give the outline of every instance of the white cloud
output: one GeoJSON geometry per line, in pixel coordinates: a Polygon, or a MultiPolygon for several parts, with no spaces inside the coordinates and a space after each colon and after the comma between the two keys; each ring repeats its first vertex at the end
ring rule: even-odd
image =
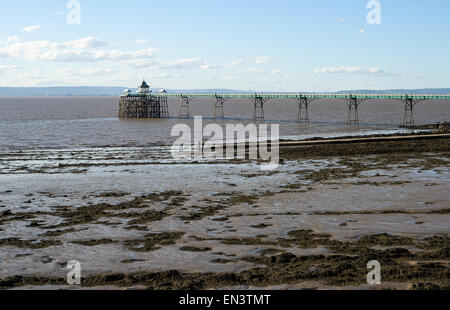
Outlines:
{"type": "Polygon", "coordinates": [[[82,49],[98,47],[107,45],[108,44],[104,41],[99,40],[93,37],[88,37],[80,39],[65,42],[61,44],[61,46],[70,47],[78,49],[82,49]]]}
{"type": "Polygon", "coordinates": [[[140,40],[136,40],[135,43],[140,44],[148,43],[149,41],[150,40],[142,39],[138,39],[140,40]]]}
{"type": "Polygon", "coordinates": [[[234,77],[228,76],[225,76],[221,77],[221,80],[226,81],[238,81],[241,79],[234,77]]]}
{"type": "Polygon", "coordinates": [[[109,69],[105,69],[92,68],[88,69],[66,69],[62,71],[62,73],[67,74],[83,76],[95,76],[109,74],[113,73],[116,71],[109,69]]]}
{"type": "Polygon", "coordinates": [[[206,64],[206,60],[199,58],[186,58],[170,60],[155,58],[150,59],[149,57],[133,57],[135,58],[130,58],[118,60],[113,62],[123,65],[135,68],[147,69],[151,70],[168,69],[187,69],[196,67],[200,67],[206,64]]]}
{"type": "Polygon", "coordinates": [[[218,67],[217,65],[205,64],[203,65],[201,65],[200,68],[204,70],[213,69],[217,68],[218,67]]]}
{"type": "Polygon", "coordinates": [[[172,74],[165,72],[159,72],[140,70],[126,70],[95,67],[93,68],[81,68],[73,67],[66,69],[54,69],[46,67],[42,71],[39,69],[25,69],[15,72],[2,72],[0,68],[0,85],[9,86],[27,87],[38,86],[84,86],[89,85],[94,86],[99,85],[122,86],[137,86],[137,82],[144,77],[153,86],[156,80],[156,84],[169,81],[172,82],[184,76],[177,74],[172,74]]]}
{"type": "Polygon", "coordinates": [[[235,67],[241,65],[245,63],[245,61],[241,59],[237,60],[235,60],[231,62],[224,65],[224,67],[228,68],[233,67],[235,67]]]}
{"type": "Polygon", "coordinates": [[[19,67],[14,65],[0,65],[0,75],[4,74],[5,73],[11,73],[18,72],[19,67]]]}
{"type": "Polygon", "coordinates": [[[20,38],[17,36],[10,36],[12,37],[8,37],[6,41],[6,45],[7,44],[18,42],[20,41],[20,38]]]}
{"type": "Polygon", "coordinates": [[[254,64],[258,65],[259,64],[265,64],[270,63],[274,61],[273,58],[272,58],[268,56],[259,56],[255,59],[254,64]]]}
{"type": "Polygon", "coordinates": [[[112,63],[136,68],[155,69],[183,69],[196,67],[207,68],[214,68],[214,65],[209,65],[205,59],[199,58],[161,59],[157,57],[160,51],[158,48],[147,48],[130,51],[125,51],[109,49],[96,49],[99,47],[107,45],[107,43],[92,37],[87,37],[81,39],[62,42],[38,41],[14,42],[18,40],[9,40],[10,44],[0,46],[0,57],[12,59],[31,61],[66,62],[85,62],[112,63]]]}
{"type": "Polygon", "coordinates": [[[0,70],[13,70],[19,68],[18,66],[12,65],[0,65],[0,70]]]}
{"type": "Polygon", "coordinates": [[[30,87],[37,86],[41,81],[47,79],[41,73],[40,69],[26,69],[15,72],[11,71],[12,72],[5,71],[3,76],[0,80],[1,85],[15,87],[13,86],[21,87],[30,87]]]}
{"type": "Polygon", "coordinates": [[[340,18],[338,21],[341,23],[345,22],[345,18],[340,18]]]}
{"type": "Polygon", "coordinates": [[[150,74],[145,77],[152,79],[153,80],[157,80],[161,79],[166,80],[170,80],[177,79],[181,77],[181,75],[177,74],[174,75],[165,73],[160,73],[162,74],[150,74]]]}
{"type": "Polygon", "coordinates": [[[420,76],[406,73],[387,72],[382,69],[378,67],[374,67],[366,68],[360,67],[343,66],[339,67],[326,67],[313,70],[316,73],[323,73],[338,74],[336,73],[344,74],[348,74],[371,75],[378,76],[395,77],[399,77],[415,79],[416,78],[420,78],[420,76]]]}
{"type": "Polygon", "coordinates": [[[104,47],[107,43],[98,39],[90,37],[67,41],[57,42],[44,40],[34,41],[22,41],[17,37],[12,37],[0,47],[0,59],[5,58],[8,64],[16,61],[27,61],[35,66],[45,62],[62,63],[55,70],[53,66],[42,65],[44,72],[23,69],[13,66],[0,66],[0,84],[14,86],[19,77],[27,75],[26,86],[39,85],[69,85],[94,84],[99,82],[106,83],[110,82],[118,85],[136,78],[136,74],[154,79],[168,80],[181,78],[179,74],[170,74],[167,70],[177,70],[193,68],[205,69],[212,69],[219,66],[209,64],[206,59],[196,57],[173,59],[164,59],[161,55],[160,49],[154,48],[143,48],[132,50],[126,50],[104,47]],[[71,65],[67,69],[69,62],[71,65]]]}
{"type": "Polygon", "coordinates": [[[39,25],[32,25],[34,26],[29,26],[22,28],[22,31],[29,33],[39,29],[42,27],[39,25]]]}
{"type": "Polygon", "coordinates": [[[264,70],[253,68],[251,68],[247,71],[253,73],[273,75],[279,74],[282,72],[279,70],[264,70]]]}
{"type": "Polygon", "coordinates": [[[316,73],[354,73],[363,74],[374,73],[380,70],[380,69],[375,67],[367,69],[366,68],[358,67],[343,66],[339,67],[326,67],[318,69],[314,69],[316,73]]]}
{"type": "Polygon", "coordinates": [[[185,59],[170,60],[166,60],[158,61],[158,68],[165,69],[182,69],[189,68],[197,66],[205,65],[206,64],[206,60],[199,58],[183,58],[185,59]]]}
{"type": "Polygon", "coordinates": [[[0,48],[0,57],[32,61],[79,62],[108,61],[114,61],[140,59],[147,59],[154,56],[158,49],[150,48],[134,51],[105,50],[91,49],[97,47],[106,45],[106,42],[101,41],[91,37],[59,43],[47,41],[39,41],[17,42],[1,47],[0,48]]]}

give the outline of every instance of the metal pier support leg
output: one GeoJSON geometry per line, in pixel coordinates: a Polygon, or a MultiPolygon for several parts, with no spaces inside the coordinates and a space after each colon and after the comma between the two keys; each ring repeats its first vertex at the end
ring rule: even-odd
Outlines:
{"type": "Polygon", "coordinates": [[[308,98],[304,97],[299,97],[298,100],[299,107],[298,114],[297,123],[300,124],[308,124],[310,123],[309,116],[308,108],[309,106],[309,102],[308,98]],[[303,114],[303,110],[304,108],[304,112],[303,114]]]}
{"type": "Polygon", "coordinates": [[[413,109],[415,104],[413,99],[406,96],[407,97],[403,100],[404,109],[403,126],[406,127],[410,126],[414,126],[415,122],[413,109]]]}
{"type": "Polygon", "coordinates": [[[356,97],[352,97],[350,96],[348,103],[349,103],[349,107],[347,121],[347,126],[358,126],[360,125],[359,120],[358,110],[358,106],[360,102],[356,97]]]}
{"type": "Polygon", "coordinates": [[[224,120],[224,104],[226,100],[225,98],[217,96],[215,96],[214,116],[214,119],[218,120],[216,119],[224,120]]]}
{"type": "Polygon", "coordinates": [[[189,118],[190,116],[190,112],[189,105],[192,98],[190,98],[186,96],[181,96],[180,99],[179,113],[179,117],[189,118]]]}
{"type": "Polygon", "coordinates": [[[169,116],[168,101],[168,97],[166,96],[160,98],[160,118],[168,118],[169,116]]]}
{"type": "Polygon", "coordinates": [[[264,99],[261,97],[256,96],[254,99],[254,105],[253,122],[264,122],[264,99]]]}

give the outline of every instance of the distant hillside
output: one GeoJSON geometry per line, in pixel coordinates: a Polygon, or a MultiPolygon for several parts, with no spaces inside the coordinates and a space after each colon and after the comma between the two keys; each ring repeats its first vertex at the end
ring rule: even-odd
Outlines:
{"type": "MultiPolygon", "coordinates": [[[[0,97],[17,97],[62,96],[117,96],[122,93],[127,87],[86,87],[82,86],[80,87],[0,87],[0,97]]],[[[167,93],[250,93],[247,91],[242,91],[227,89],[167,89],[167,93]]],[[[152,92],[155,93],[159,92],[162,88],[151,88],[152,92]]],[[[136,92],[137,88],[131,88],[132,92],[136,92]]]]}
{"type": "Polygon", "coordinates": [[[364,94],[406,94],[429,95],[449,95],[450,93],[450,88],[437,88],[435,89],[414,89],[410,90],[404,89],[380,90],[352,90],[340,91],[337,93],[341,93],[364,94]]]}
{"type": "Polygon", "coordinates": [[[45,96],[115,96],[123,92],[126,87],[0,87],[0,96],[7,97],[22,97],[45,96]]]}
{"type": "MultiPolygon", "coordinates": [[[[246,91],[229,89],[167,89],[165,90],[169,93],[185,93],[194,94],[198,93],[215,94],[238,94],[245,93],[243,94],[251,93],[255,93],[255,91],[247,90],[246,91]]],[[[156,90],[159,91],[159,89],[156,90]]]]}
{"type": "MultiPolygon", "coordinates": [[[[0,87],[0,97],[16,97],[61,96],[117,96],[122,93],[126,87],[83,87],[0,87]]],[[[412,89],[408,90],[404,89],[380,90],[351,90],[339,91],[336,93],[369,94],[412,94],[435,95],[446,95],[450,94],[450,88],[439,88],[435,89],[412,89]]],[[[261,93],[261,91],[254,91],[250,90],[244,91],[229,89],[166,89],[168,93],[223,93],[261,93]]],[[[153,88],[151,92],[155,93],[159,92],[162,88],[153,88]]],[[[135,93],[136,89],[130,89],[135,93]]],[[[312,92],[301,92],[306,94],[312,92]]],[[[270,94],[274,92],[266,92],[270,94]]],[[[291,93],[298,93],[296,92],[288,92],[291,93]]]]}

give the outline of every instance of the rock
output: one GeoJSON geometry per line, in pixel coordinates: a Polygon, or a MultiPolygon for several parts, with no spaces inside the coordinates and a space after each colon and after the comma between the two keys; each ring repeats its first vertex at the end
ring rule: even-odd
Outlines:
{"type": "Polygon", "coordinates": [[[269,257],[268,260],[268,264],[276,265],[281,264],[287,264],[297,260],[297,258],[294,254],[290,253],[285,253],[278,255],[269,257]]]}
{"type": "Polygon", "coordinates": [[[54,260],[48,256],[42,256],[40,259],[40,260],[43,264],[47,264],[52,262],[54,260]]]}
{"type": "Polygon", "coordinates": [[[385,251],[385,255],[390,257],[393,258],[399,258],[407,256],[410,256],[411,254],[407,249],[401,248],[391,248],[393,249],[388,249],[385,251]]]}

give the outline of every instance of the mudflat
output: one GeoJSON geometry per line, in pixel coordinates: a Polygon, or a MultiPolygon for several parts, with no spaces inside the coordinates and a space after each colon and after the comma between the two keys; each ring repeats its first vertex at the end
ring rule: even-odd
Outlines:
{"type": "Polygon", "coordinates": [[[443,138],[304,145],[280,148],[281,165],[276,171],[261,172],[257,162],[246,160],[173,162],[162,149],[124,148],[6,152],[1,154],[0,192],[0,288],[83,288],[195,289],[226,288],[319,289],[367,288],[367,261],[378,260],[381,265],[382,288],[403,289],[449,289],[450,190],[449,186],[450,138],[443,138]],[[67,263],[72,260],[80,261],[82,273],[82,287],[69,287],[66,281],[67,263]]]}

